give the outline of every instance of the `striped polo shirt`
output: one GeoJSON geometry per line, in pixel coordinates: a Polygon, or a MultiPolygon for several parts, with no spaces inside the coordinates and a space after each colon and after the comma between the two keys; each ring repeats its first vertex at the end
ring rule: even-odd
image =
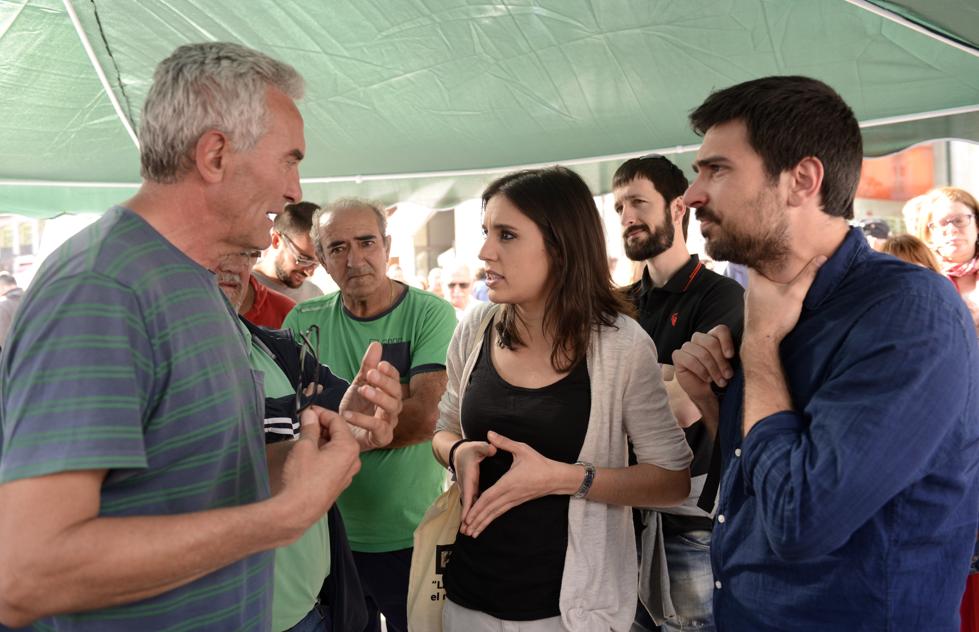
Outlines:
{"type": "MultiPolygon", "coordinates": [[[[27,293],[0,360],[2,450],[0,454],[0,483],[74,470],[106,469],[108,473],[101,490],[102,517],[172,515],[251,503],[270,496],[262,427],[264,400],[261,374],[251,371],[247,347],[236,318],[210,272],[191,260],[136,214],[116,206],[95,223],[72,238],[47,259],[27,293]]],[[[35,625],[41,630],[269,630],[273,554],[269,552],[246,558],[180,588],[130,605],[44,619],[35,625]]]]}

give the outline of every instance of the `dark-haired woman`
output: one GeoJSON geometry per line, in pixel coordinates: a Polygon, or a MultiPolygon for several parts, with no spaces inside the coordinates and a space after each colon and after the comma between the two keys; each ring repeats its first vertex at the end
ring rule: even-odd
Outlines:
{"type": "Polygon", "coordinates": [[[601,219],[586,184],[572,171],[556,167],[510,174],[492,183],[483,194],[485,244],[481,251],[491,303],[476,310],[458,328],[448,351],[448,383],[433,444],[436,457],[454,473],[463,498],[462,523],[444,579],[447,596],[443,619],[446,630],[472,632],[498,629],[537,631],[628,631],[635,613],[637,568],[630,506],[678,505],[688,495],[690,452],[671,412],[652,342],[633,319],[610,281],[601,219]],[[639,464],[627,465],[627,438],[633,444],[639,464]]]}

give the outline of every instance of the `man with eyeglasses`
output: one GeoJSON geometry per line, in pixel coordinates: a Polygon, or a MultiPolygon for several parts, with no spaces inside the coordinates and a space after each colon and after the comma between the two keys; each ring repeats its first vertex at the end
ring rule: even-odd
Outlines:
{"type": "Polygon", "coordinates": [[[386,618],[388,632],[406,632],[406,600],[414,531],[429,506],[441,491],[445,472],[431,457],[431,442],[440,399],[446,385],[446,354],[456,323],[453,307],[444,300],[386,276],[391,240],[386,234],[386,214],[380,207],[359,199],[336,200],[314,215],[312,232],[317,255],[340,291],[298,304],[283,325],[299,335],[315,324],[320,330],[319,358],[342,378],[351,378],[356,372],[362,348],[372,340],[383,343],[383,358],[393,364],[402,377],[403,406],[394,438],[387,449],[364,454],[360,472],[338,500],[367,599],[370,618],[366,632],[380,632],[380,613],[386,618]]]}
{"type": "Polygon", "coordinates": [[[449,281],[446,284],[444,295],[448,297],[449,301],[455,309],[457,318],[460,322],[468,312],[471,305],[474,305],[471,291],[473,279],[469,266],[463,263],[454,264],[450,271],[449,281]]]}
{"type": "Polygon", "coordinates": [[[281,213],[276,216],[271,234],[271,245],[265,250],[253,269],[254,276],[261,284],[291,299],[297,303],[323,295],[323,291],[309,279],[315,271],[318,265],[314,252],[310,235],[311,218],[319,206],[311,202],[304,201],[286,205],[281,213]]]}
{"type": "Polygon", "coordinates": [[[707,490],[708,498],[701,498],[716,438],[701,421],[701,414],[675,381],[671,355],[697,332],[705,332],[722,323],[739,339],[743,323],[744,291],[737,282],[707,269],[695,254],[689,253],[686,243],[690,211],[682,199],[689,183],[681,170],[664,156],[652,154],[626,161],[616,170],[612,180],[614,207],[620,219],[625,253],[631,260],[643,263],[642,278],[627,289],[627,295],[638,310],[638,321],[654,341],[674,413],[695,456],[691,468],[691,494],[682,505],[660,511],[642,510],[643,522],[639,595],[652,621],[640,609],[633,630],[713,630],[712,601],[713,583],[709,554],[712,527],[712,510],[716,489],[707,490]]]}
{"type": "Polygon", "coordinates": [[[217,272],[219,279],[219,286],[236,308],[239,314],[249,323],[260,326],[278,329],[289,312],[296,305],[295,301],[269,288],[257,281],[251,269],[261,255],[261,251],[252,251],[249,255],[249,274],[241,275],[219,268],[217,272]]]}

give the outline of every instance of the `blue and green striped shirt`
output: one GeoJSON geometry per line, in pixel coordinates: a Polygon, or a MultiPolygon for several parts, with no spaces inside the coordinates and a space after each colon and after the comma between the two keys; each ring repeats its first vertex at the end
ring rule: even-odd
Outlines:
{"type": "MultiPolygon", "coordinates": [[[[50,255],[26,295],[0,359],[2,451],[0,455],[0,483],[66,471],[108,469],[101,491],[101,516],[172,515],[245,504],[268,498],[269,488],[262,427],[264,400],[261,374],[250,370],[248,350],[235,316],[219,290],[211,273],[183,254],[140,217],[117,206],[50,255]]],[[[39,630],[267,630],[270,626],[272,553],[254,555],[173,591],[129,605],[46,619],[35,624],[39,630]]]]}

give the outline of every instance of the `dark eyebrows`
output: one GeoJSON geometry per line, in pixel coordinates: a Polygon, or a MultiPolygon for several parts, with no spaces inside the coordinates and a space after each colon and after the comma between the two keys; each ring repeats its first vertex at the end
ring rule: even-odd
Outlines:
{"type": "MultiPolygon", "coordinates": [[[[510,232],[517,232],[517,229],[509,225],[505,224],[495,223],[490,227],[497,230],[504,230],[510,232]]],[[[485,224],[483,227],[485,231],[486,229],[485,224]]]]}
{"type": "Polygon", "coordinates": [[[304,153],[298,149],[293,149],[288,155],[298,161],[302,161],[304,158],[304,153]]]}
{"type": "Polygon", "coordinates": [[[696,160],[692,164],[692,168],[694,172],[699,173],[700,168],[707,166],[718,164],[729,164],[728,160],[722,156],[708,156],[708,157],[696,160]]]}
{"type": "MultiPolygon", "coordinates": [[[[353,237],[352,241],[360,242],[369,241],[375,241],[379,238],[374,234],[367,234],[365,235],[358,235],[353,237]]],[[[331,249],[337,246],[346,245],[348,242],[345,240],[335,240],[328,242],[326,248],[331,249]]]]}

